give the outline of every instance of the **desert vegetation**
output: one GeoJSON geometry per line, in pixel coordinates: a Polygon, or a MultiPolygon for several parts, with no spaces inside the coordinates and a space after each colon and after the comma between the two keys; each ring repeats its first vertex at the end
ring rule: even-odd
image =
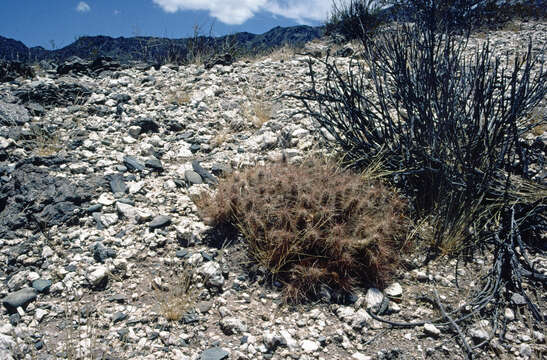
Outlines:
{"type": "Polygon", "coordinates": [[[369,173],[361,174],[342,170],[327,160],[310,159],[299,165],[283,162],[272,165],[248,168],[225,178],[220,184],[214,196],[204,196],[197,201],[203,217],[210,225],[229,231],[239,230],[244,237],[251,258],[268,270],[273,277],[283,283],[287,300],[294,301],[315,298],[332,290],[350,290],[354,285],[361,284],[383,286],[397,266],[401,249],[410,245],[405,242],[407,225],[406,204],[394,190],[378,181],[369,173]]]}
{"type": "MultiPolygon", "coordinates": [[[[547,223],[545,215],[547,195],[545,184],[534,178],[533,151],[521,138],[523,134],[545,125],[545,119],[528,121],[546,94],[543,54],[534,53],[531,39],[526,52],[515,56],[494,54],[487,42],[476,51],[468,51],[467,42],[474,23],[482,14],[478,11],[470,12],[477,3],[472,1],[427,1],[417,0],[408,2],[416,9],[411,22],[388,25],[375,33],[364,31],[367,25],[362,22],[358,35],[362,46],[361,60],[355,60],[348,68],[342,68],[328,58],[309,61],[311,86],[308,92],[295,96],[306,108],[305,114],[317,120],[333,138],[332,148],[343,154],[348,166],[361,169],[370,165],[380,156],[384,159],[389,181],[401,191],[409,201],[413,219],[428,219],[434,230],[422,239],[434,253],[472,258],[477,250],[492,252],[490,270],[482,283],[470,296],[468,313],[463,315],[457,311],[453,315],[458,323],[469,317],[469,313],[488,312],[495,328],[498,320],[497,310],[506,294],[518,293],[524,297],[535,320],[542,321],[542,315],[522,286],[526,279],[545,287],[547,278],[536,271],[528,256],[542,250],[547,223]],[[317,61],[328,70],[325,79],[314,78],[317,61]]],[[[351,18],[358,22],[360,16],[368,16],[374,12],[366,2],[352,2],[349,7],[341,9],[335,19],[351,18]]]]}

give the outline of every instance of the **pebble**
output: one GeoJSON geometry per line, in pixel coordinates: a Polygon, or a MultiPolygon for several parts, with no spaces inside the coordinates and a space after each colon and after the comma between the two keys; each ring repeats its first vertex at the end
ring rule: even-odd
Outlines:
{"type": "Polygon", "coordinates": [[[441,331],[434,325],[430,323],[426,323],[425,325],[424,323],[423,329],[425,334],[435,337],[438,337],[441,333],[441,331]]]}

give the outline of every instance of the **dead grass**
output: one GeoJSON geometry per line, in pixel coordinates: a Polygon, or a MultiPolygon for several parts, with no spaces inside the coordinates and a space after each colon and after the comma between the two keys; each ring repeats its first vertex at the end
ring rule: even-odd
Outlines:
{"type": "Polygon", "coordinates": [[[191,93],[189,90],[183,89],[182,90],[170,91],[167,97],[167,102],[171,104],[179,105],[180,106],[185,105],[190,103],[191,97],[191,93]]]}
{"type": "Polygon", "coordinates": [[[63,147],[63,145],[60,140],[59,136],[56,134],[48,134],[44,131],[35,131],[36,141],[35,139],[36,147],[34,153],[39,156],[45,157],[54,155],[58,153],[63,147]]]}
{"type": "Polygon", "coordinates": [[[155,293],[155,297],[158,303],[161,315],[168,321],[178,321],[195,305],[198,295],[198,290],[193,281],[194,271],[188,264],[177,269],[173,272],[164,288],[160,289],[156,288],[155,293]]]}
{"type": "Polygon", "coordinates": [[[362,175],[340,170],[337,166],[324,160],[311,159],[300,165],[281,163],[247,169],[229,176],[220,184],[215,196],[204,195],[196,201],[206,222],[221,229],[237,228],[245,237],[250,257],[285,284],[286,299],[297,301],[315,297],[323,286],[333,289],[349,290],[359,283],[383,287],[397,266],[400,251],[404,246],[407,223],[405,216],[406,204],[393,190],[376,180],[366,179],[362,175]]]}
{"type": "Polygon", "coordinates": [[[259,95],[249,95],[250,103],[243,107],[243,115],[248,123],[252,124],[256,128],[260,129],[265,123],[271,119],[272,115],[272,105],[269,101],[265,100],[259,95]]]}

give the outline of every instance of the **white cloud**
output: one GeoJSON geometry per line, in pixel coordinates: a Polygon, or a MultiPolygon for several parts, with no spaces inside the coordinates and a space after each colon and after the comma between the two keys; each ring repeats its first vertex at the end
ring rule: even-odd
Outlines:
{"type": "Polygon", "coordinates": [[[80,2],[79,2],[76,8],[77,11],[80,12],[89,12],[91,9],[89,5],[86,2],[82,1],[80,2]]]}
{"type": "Polygon", "coordinates": [[[113,13],[115,14],[113,15],[117,15],[121,14],[121,11],[119,10],[115,9],[113,13]]]}
{"type": "Polygon", "coordinates": [[[164,11],[172,13],[181,10],[200,10],[209,11],[210,15],[227,24],[241,24],[253,17],[256,13],[263,11],[295,20],[300,23],[307,23],[311,21],[321,21],[326,19],[332,4],[332,0],[210,0],[206,1],[202,0],[153,0],[153,2],[160,6],[164,11]]]}

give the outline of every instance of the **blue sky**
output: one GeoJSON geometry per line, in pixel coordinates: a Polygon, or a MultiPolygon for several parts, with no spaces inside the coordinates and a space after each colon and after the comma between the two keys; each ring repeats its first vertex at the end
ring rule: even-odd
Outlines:
{"type": "Polygon", "coordinates": [[[178,38],[191,36],[195,25],[201,26],[203,34],[208,35],[212,24],[214,36],[244,31],[255,33],[263,33],[276,26],[291,26],[300,24],[319,25],[323,22],[332,4],[332,0],[85,0],[0,0],[0,35],[22,41],[27,46],[41,46],[51,50],[53,43],[57,49],[67,45],[80,36],[89,35],[105,35],[114,37],[151,36],[178,38]]]}

